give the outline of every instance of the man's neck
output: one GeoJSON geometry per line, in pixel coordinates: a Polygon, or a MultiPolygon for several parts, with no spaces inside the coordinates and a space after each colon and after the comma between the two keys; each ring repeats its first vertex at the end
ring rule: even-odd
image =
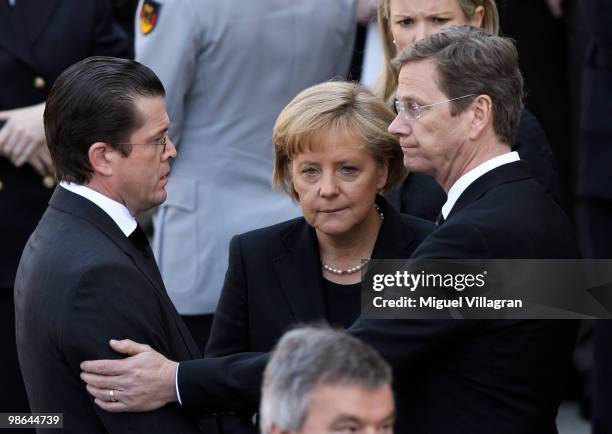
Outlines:
{"type": "Polygon", "coordinates": [[[94,176],[90,180],[83,185],[93,190],[126,207],[129,211],[132,216],[134,216],[138,213],[131,209],[119,195],[115,193],[115,189],[112,188],[109,184],[98,178],[94,176]]]}
{"type": "Polygon", "coordinates": [[[108,214],[126,236],[129,236],[137,226],[136,220],[124,204],[101,192],[91,187],[91,182],[85,185],[61,181],[60,186],[88,200],[108,214]]]}
{"type": "Polygon", "coordinates": [[[447,194],[452,186],[465,174],[489,160],[504,154],[511,152],[510,147],[503,143],[492,141],[487,144],[483,144],[477,145],[458,153],[454,159],[450,162],[450,166],[441,177],[436,176],[437,181],[447,194]]]}

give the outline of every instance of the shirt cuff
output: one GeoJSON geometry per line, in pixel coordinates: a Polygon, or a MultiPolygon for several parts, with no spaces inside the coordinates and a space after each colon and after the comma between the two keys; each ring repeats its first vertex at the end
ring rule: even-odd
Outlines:
{"type": "Polygon", "coordinates": [[[182,403],[179,390],[178,383],[178,371],[180,366],[180,362],[177,366],[175,377],[175,385],[177,397],[179,403],[182,407],[182,403]]]}

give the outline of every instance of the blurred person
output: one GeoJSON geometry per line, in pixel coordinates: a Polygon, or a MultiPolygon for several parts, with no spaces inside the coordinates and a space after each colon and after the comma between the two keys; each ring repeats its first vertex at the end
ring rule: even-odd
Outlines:
{"type": "MultiPolygon", "coordinates": [[[[499,34],[499,21],[497,8],[494,0],[380,0],[378,12],[378,23],[381,36],[384,56],[384,68],[378,84],[378,94],[387,101],[392,102],[397,88],[397,73],[390,61],[405,47],[447,27],[461,25],[470,25],[484,30],[495,35],[499,34]]],[[[522,110],[518,132],[512,146],[529,165],[530,170],[546,191],[554,198],[558,198],[558,184],[556,163],[546,135],[533,115],[526,110],[522,110]]],[[[431,177],[417,173],[410,173],[402,185],[391,193],[389,199],[403,212],[434,220],[446,198],[445,193],[431,177]]]]}
{"type": "Polygon", "coordinates": [[[273,151],[271,138],[274,121],[283,107],[300,91],[314,84],[336,77],[345,77],[349,68],[355,31],[356,0],[260,1],[228,0],[140,0],[136,46],[137,59],[154,70],[166,86],[168,97],[168,111],[172,124],[170,133],[179,150],[168,186],[168,199],[159,209],[154,220],[153,249],[169,294],[201,347],[205,347],[227,266],[227,254],[231,237],[238,233],[279,222],[299,215],[298,207],[271,187],[273,151]]]}
{"type": "MultiPolygon", "coordinates": [[[[431,222],[398,213],[378,192],[387,190],[402,178],[404,171],[401,151],[395,138],[386,131],[394,115],[383,102],[368,90],[356,84],[341,82],[329,82],[308,88],[296,96],[280,114],[274,128],[275,161],[274,182],[301,205],[303,217],[236,236],[231,241],[228,268],[205,356],[216,357],[251,351],[270,351],[281,336],[292,324],[324,320],[336,327],[349,327],[359,316],[361,305],[361,271],[370,259],[409,258],[420,243],[435,227],[431,222]]],[[[258,408],[255,404],[243,418],[240,429],[227,426],[225,432],[256,432],[250,420],[258,408]]],[[[179,387],[180,399],[189,402],[200,399],[189,387],[183,390],[182,385],[194,382],[187,370],[179,387]]],[[[129,389],[130,385],[119,382],[120,388],[129,389]]],[[[98,390],[95,396],[101,396],[107,392],[98,390]]]]}
{"type": "MultiPolygon", "coordinates": [[[[125,433],[129,432],[166,433],[200,433],[193,420],[175,404],[166,405],[150,413],[116,415],[102,411],[91,400],[79,375],[79,362],[90,357],[117,357],[108,347],[110,336],[124,336],[140,340],[169,357],[182,361],[200,355],[187,329],[168,297],[147,240],[134,218],[138,212],[160,204],[165,200],[170,160],[176,156],[176,149],[167,136],[169,121],[165,110],[163,85],[151,70],[134,61],[108,57],[91,57],[68,67],[56,80],[47,99],[44,116],[46,139],[60,183],[49,202],[49,206],[27,244],[20,261],[15,284],[16,339],[20,362],[32,412],[63,413],[63,433],[125,433]]],[[[110,390],[109,399],[118,400],[121,390],[110,390]]],[[[158,371],[159,376],[174,375],[175,369],[158,371]]]]}
{"type": "MultiPolygon", "coordinates": [[[[517,44],[521,69],[527,91],[524,105],[539,121],[549,140],[557,164],[559,188],[559,202],[571,218],[573,218],[575,179],[574,146],[577,123],[574,119],[580,116],[579,110],[573,110],[580,103],[570,98],[570,70],[574,65],[570,64],[569,49],[571,39],[576,36],[572,34],[570,13],[576,0],[534,0],[526,2],[510,0],[498,0],[500,15],[500,24],[505,36],[513,38],[517,44]]],[[[580,66],[583,62],[578,60],[580,66]]]]}
{"type": "MultiPolygon", "coordinates": [[[[590,258],[612,259],[612,230],[609,226],[612,219],[612,175],[609,167],[612,162],[612,127],[609,120],[612,109],[612,28],[610,24],[612,17],[612,5],[611,1],[593,0],[582,0],[581,7],[590,39],[582,75],[582,114],[580,120],[580,133],[578,193],[581,200],[580,219],[584,237],[585,255],[590,258]]],[[[612,407],[612,320],[598,320],[595,325],[594,336],[594,381],[592,411],[593,434],[612,434],[612,415],[609,411],[612,407]]]]}
{"type": "MultiPolygon", "coordinates": [[[[407,169],[432,175],[449,195],[442,209],[439,227],[419,245],[411,257],[417,259],[479,259],[496,258],[567,259],[580,257],[576,240],[569,219],[534,179],[527,166],[510,147],[517,129],[522,105],[522,79],[518,65],[518,55],[511,41],[467,26],[447,28],[403,49],[397,60],[400,77],[397,95],[398,114],[388,130],[398,136],[407,169]]],[[[360,318],[346,330],[375,348],[392,366],[396,380],[397,432],[533,434],[556,433],[555,419],[577,330],[575,321],[527,320],[466,321],[448,320],[372,320],[360,318]]],[[[108,389],[118,382],[131,383],[130,394],[144,400],[159,399],[178,385],[183,407],[211,411],[229,411],[257,405],[263,369],[270,355],[259,350],[183,362],[178,366],[177,383],[155,377],[156,372],[175,363],[149,351],[145,357],[83,363],[84,380],[98,387],[102,407],[116,412],[120,405],[108,402],[108,389]]],[[[124,341],[114,346],[126,354],[139,349],[136,343],[124,341]]],[[[274,322],[276,312],[269,312],[270,322],[274,322]]]]}
{"type": "Polygon", "coordinates": [[[138,5],[138,0],[110,0],[112,7],[112,13],[119,26],[123,29],[127,36],[129,41],[130,47],[134,47],[135,29],[135,19],[136,9],[138,5]]]}
{"type": "Polygon", "coordinates": [[[267,434],[285,434],[294,433],[311,434],[348,432],[361,434],[370,433],[393,433],[394,406],[391,369],[375,350],[347,334],[329,329],[309,327],[303,327],[286,332],[276,346],[264,372],[260,418],[261,432],[267,434]]]}
{"type": "Polygon", "coordinates": [[[0,251],[0,341],[4,349],[0,362],[0,389],[4,391],[0,398],[0,411],[28,412],[27,399],[17,360],[15,341],[13,289],[15,276],[21,252],[44,211],[55,185],[52,162],[45,143],[43,123],[44,102],[55,79],[66,67],[86,57],[96,54],[129,58],[133,54],[126,37],[112,19],[110,6],[107,0],[1,0],[0,5],[0,212],[2,218],[0,237],[2,244],[0,251]]]}

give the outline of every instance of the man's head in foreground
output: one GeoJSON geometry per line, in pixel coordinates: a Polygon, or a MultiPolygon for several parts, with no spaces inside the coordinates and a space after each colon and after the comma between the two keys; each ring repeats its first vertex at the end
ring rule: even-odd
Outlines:
{"type": "Polygon", "coordinates": [[[130,60],[99,56],[88,58],[69,67],[58,78],[51,89],[46,105],[44,116],[46,139],[54,164],[58,180],[85,185],[125,205],[132,215],[160,204],[166,199],[165,187],[170,169],[169,161],[176,156],[176,149],[167,135],[169,123],[164,100],[165,93],[162,83],[150,69],[137,62],[130,60]]]}
{"type": "Polygon", "coordinates": [[[470,170],[490,159],[508,152],[515,138],[522,107],[523,83],[519,68],[517,51],[512,41],[471,27],[464,26],[445,29],[404,48],[394,61],[399,73],[396,101],[397,116],[388,129],[391,133],[397,135],[404,155],[404,163],[408,170],[432,175],[447,192],[457,179],[470,170]]]}
{"type": "Polygon", "coordinates": [[[304,327],[287,332],[279,342],[265,370],[260,415],[262,432],[266,434],[276,434],[301,433],[305,434],[352,433],[392,433],[395,413],[391,386],[392,378],[391,369],[377,352],[360,341],[342,332],[324,328],[304,327]]]}

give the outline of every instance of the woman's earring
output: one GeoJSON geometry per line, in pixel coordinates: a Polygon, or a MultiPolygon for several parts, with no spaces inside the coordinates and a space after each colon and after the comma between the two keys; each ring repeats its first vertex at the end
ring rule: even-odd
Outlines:
{"type": "Polygon", "coordinates": [[[396,41],[394,38],[393,41],[392,41],[394,45],[397,45],[396,41]]]}

